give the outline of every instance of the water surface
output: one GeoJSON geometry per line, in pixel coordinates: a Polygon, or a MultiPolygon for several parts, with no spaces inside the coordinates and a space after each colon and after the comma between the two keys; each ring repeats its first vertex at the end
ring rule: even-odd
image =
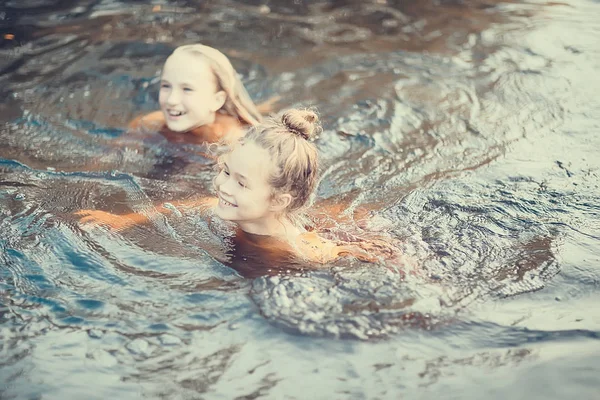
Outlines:
{"type": "Polygon", "coordinates": [[[600,280],[599,193],[600,104],[596,74],[600,66],[600,4],[590,0],[508,2],[293,1],[161,1],[149,5],[136,1],[92,0],[86,1],[7,1],[0,9],[0,311],[0,398],[240,398],[340,399],[463,398],[594,399],[599,391],[600,280]],[[370,265],[346,259],[319,271],[247,278],[206,252],[220,244],[194,212],[119,233],[79,227],[71,213],[91,208],[120,213],[143,210],[157,202],[210,193],[212,166],[195,144],[170,142],[157,134],[134,138],[125,129],[133,117],[157,108],[158,78],[164,58],[178,45],[196,42],[211,45],[227,53],[257,103],[280,94],[279,108],[317,105],[325,128],[317,142],[322,156],[323,176],[315,206],[337,204],[347,217],[330,234],[386,234],[399,244],[418,274],[397,274],[398,265],[370,265]],[[369,225],[356,223],[355,211],[367,208],[373,216],[369,225]]]}

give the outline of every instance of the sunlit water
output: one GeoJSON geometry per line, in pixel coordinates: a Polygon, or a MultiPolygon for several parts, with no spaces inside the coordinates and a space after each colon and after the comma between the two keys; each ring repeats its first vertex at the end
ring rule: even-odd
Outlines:
{"type": "Polygon", "coordinates": [[[524,2],[277,1],[163,2],[15,0],[0,6],[0,186],[0,399],[120,398],[329,399],[466,398],[595,399],[600,391],[600,220],[599,215],[600,83],[600,3],[592,1],[524,2]],[[329,233],[388,234],[403,250],[414,273],[398,274],[397,265],[372,265],[346,259],[319,271],[248,275],[228,267],[207,250],[225,246],[193,211],[120,233],[78,226],[72,212],[93,208],[119,213],[147,210],[153,203],[210,193],[212,166],[198,145],[169,142],[159,135],[131,136],[125,126],[134,116],[157,108],[158,74],[165,57],[178,45],[200,41],[220,49],[230,57],[256,102],[281,95],[277,108],[317,105],[325,128],[317,143],[322,154],[323,174],[316,205],[339,204],[348,218],[329,233]],[[372,217],[368,225],[353,223],[354,210],[368,208],[372,217]]]}

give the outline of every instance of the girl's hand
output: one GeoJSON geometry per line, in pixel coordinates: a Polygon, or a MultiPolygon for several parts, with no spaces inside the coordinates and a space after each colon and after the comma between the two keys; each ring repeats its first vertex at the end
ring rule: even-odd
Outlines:
{"type": "Polygon", "coordinates": [[[80,224],[93,226],[98,225],[106,226],[110,229],[116,231],[124,230],[129,228],[137,223],[135,216],[139,216],[139,214],[118,215],[98,210],[84,210],[74,213],[81,218],[79,219],[80,224]]]}

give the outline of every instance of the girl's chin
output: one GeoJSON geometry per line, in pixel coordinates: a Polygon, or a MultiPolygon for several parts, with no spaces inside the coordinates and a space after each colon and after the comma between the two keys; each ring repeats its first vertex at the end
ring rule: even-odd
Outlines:
{"type": "Polygon", "coordinates": [[[214,209],[215,214],[220,218],[226,221],[232,221],[232,217],[225,206],[218,204],[214,209]]]}
{"type": "Polygon", "coordinates": [[[180,133],[184,133],[194,128],[192,127],[188,127],[188,126],[177,123],[167,122],[166,124],[168,129],[173,132],[180,133]]]}

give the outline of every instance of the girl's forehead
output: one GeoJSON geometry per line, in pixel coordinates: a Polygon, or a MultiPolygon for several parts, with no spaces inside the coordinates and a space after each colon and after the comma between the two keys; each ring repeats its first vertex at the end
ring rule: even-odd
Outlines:
{"type": "Polygon", "coordinates": [[[250,179],[252,175],[263,175],[268,176],[272,167],[271,157],[267,150],[259,146],[252,142],[236,144],[232,151],[225,157],[225,161],[231,169],[235,169],[235,172],[243,175],[250,179]]]}
{"type": "Polygon", "coordinates": [[[174,53],[166,61],[162,73],[163,76],[168,75],[177,78],[183,77],[202,80],[215,80],[215,76],[209,64],[203,56],[186,53],[174,53]]]}

